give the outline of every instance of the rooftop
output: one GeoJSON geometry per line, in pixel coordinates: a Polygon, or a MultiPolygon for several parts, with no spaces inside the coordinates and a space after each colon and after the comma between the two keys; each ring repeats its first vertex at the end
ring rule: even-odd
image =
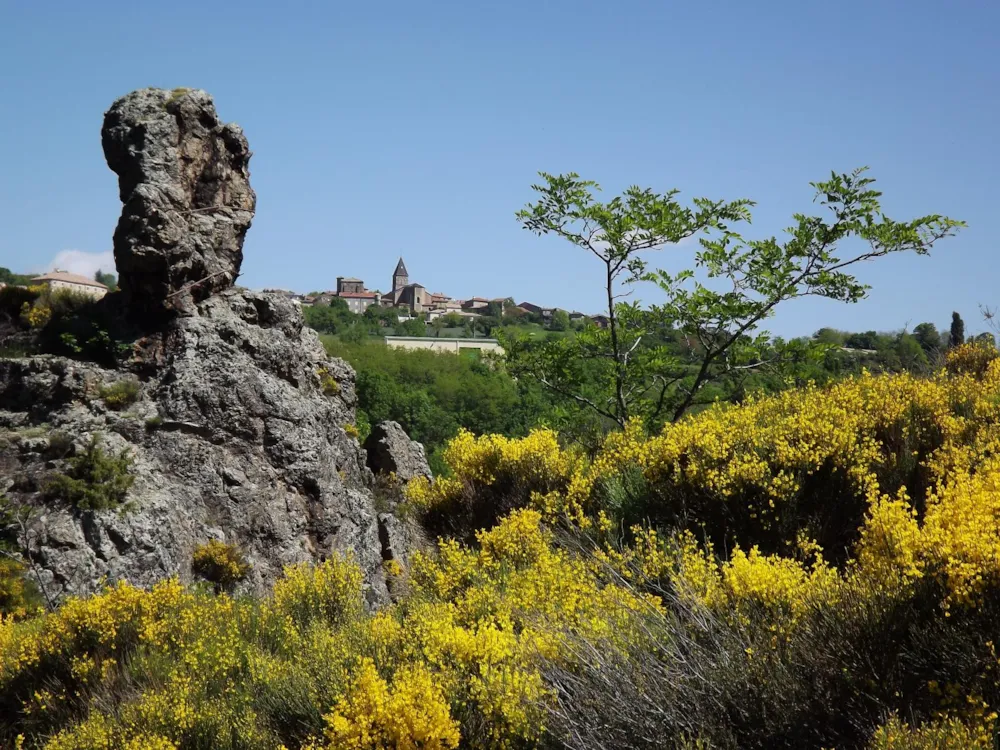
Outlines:
{"type": "Polygon", "coordinates": [[[107,286],[88,277],[60,270],[58,269],[30,279],[32,283],[50,281],[60,281],[66,283],[90,286],[107,290],[107,286]]]}

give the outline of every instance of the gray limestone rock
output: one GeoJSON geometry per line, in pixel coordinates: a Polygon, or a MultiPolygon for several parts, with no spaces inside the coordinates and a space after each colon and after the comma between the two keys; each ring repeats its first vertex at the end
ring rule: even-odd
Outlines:
{"type": "Polygon", "coordinates": [[[254,568],[246,590],[264,591],[289,563],[322,560],[333,554],[351,554],[363,570],[372,606],[387,601],[382,563],[385,555],[364,452],[343,427],[354,420],[353,372],[342,362],[328,358],[315,332],[303,326],[297,306],[278,296],[231,289],[196,304],[195,315],[177,318],[167,329],[143,341],[135,369],[146,374],[138,400],[119,412],[108,409],[101,399],[101,386],[120,379],[121,373],[55,356],[0,360],[0,492],[35,510],[26,537],[18,540],[42,569],[46,591],[53,598],[96,591],[104,580],[127,580],[143,586],[173,574],[190,581],[194,547],[215,537],[240,546],[254,568]],[[108,453],[128,452],[135,480],[126,497],[131,511],[81,511],[45,496],[46,483],[95,434],[108,453]],[[65,456],[48,450],[57,435],[73,436],[65,456]],[[341,385],[335,396],[323,392],[324,370],[341,385]]]}
{"type": "Polygon", "coordinates": [[[250,148],[239,126],[220,122],[211,96],[204,91],[184,89],[167,90],[150,88],[133,92],[117,100],[105,114],[101,139],[108,164],[118,176],[123,210],[114,235],[114,251],[120,286],[128,306],[136,313],[154,315],[166,309],[192,314],[194,303],[233,285],[241,269],[243,240],[253,218],[256,199],[249,182],[250,148]]]}
{"type": "Polygon", "coordinates": [[[385,421],[375,425],[365,442],[364,447],[367,453],[367,465],[375,473],[394,473],[400,482],[406,482],[417,476],[432,477],[423,445],[410,439],[401,426],[393,421],[385,421]]]}
{"type": "MultiPolygon", "coordinates": [[[[0,359],[0,492],[21,509],[22,524],[7,524],[0,532],[18,544],[50,600],[93,592],[116,579],[147,586],[169,575],[191,581],[193,549],[213,538],[240,546],[253,568],[241,590],[263,592],[289,564],[349,553],[362,569],[370,606],[388,601],[383,561],[406,559],[407,535],[390,513],[377,514],[368,457],[345,427],[355,421],[354,373],[344,361],[329,358],[315,332],[304,326],[299,306],[280,296],[232,287],[242,260],[242,243],[255,209],[248,177],[249,146],[238,127],[219,123],[210,97],[202,91],[144,89],[119,99],[106,114],[102,136],[108,163],[118,175],[124,209],[115,234],[115,253],[125,305],[116,308],[137,338],[115,369],[51,355],[0,359]],[[65,472],[93,438],[109,455],[128,455],[134,480],[125,496],[127,511],[80,509],[46,491],[55,475],[65,472]],[[128,377],[140,383],[132,403],[107,403],[107,386],[128,377]]],[[[426,460],[396,425],[378,447],[394,457],[397,474],[427,473],[426,460]]]]}

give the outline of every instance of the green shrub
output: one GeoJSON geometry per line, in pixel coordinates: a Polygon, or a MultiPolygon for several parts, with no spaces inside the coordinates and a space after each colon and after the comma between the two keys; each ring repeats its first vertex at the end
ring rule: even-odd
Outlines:
{"type": "Polygon", "coordinates": [[[135,478],[130,472],[132,461],[126,449],[116,455],[110,455],[101,448],[95,434],[81,455],[69,459],[69,469],[67,473],[56,474],[49,482],[46,488],[46,495],[50,498],[66,502],[81,510],[126,509],[125,498],[135,478]]]}
{"type": "Polygon", "coordinates": [[[18,359],[27,357],[34,353],[33,350],[29,345],[21,343],[0,345],[0,359],[18,359]]]}
{"type": "Polygon", "coordinates": [[[101,386],[99,394],[109,408],[113,410],[120,410],[136,402],[141,392],[141,385],[137,380],[129,378],[106,385],[101,386]]]}
{"type": "Polygon", "coordinates": [[[334,396],[339,394],[341,389],[339,384],[326,367],[321,367],[318,371],[322,392],[328,396],[334,396]]]}
{"type": "Polygon", "coordinates": [[[87,294],[65,289],[50,292],[44,296],[51,311],[53,318],[69,317],[95,304],[95,299],[87,294]]]}
{"type": "Polygon", "coordinates": [[[52,431],[48,437],[49,443],[47,453],[50,457],[63,458],[69,454],[72,448],[73,440],[71,436],[67,433],[62,431],[52,431]]]}
{"type": "Polygon", "coordinates": [[[25,305],[31,306],[41,296],[43,289],[39,287],[7,286],[0,289],[0,314],[11,320],[18,320],[25,305]]]}
{"type": "Polygon", "coordinates": [[[50,318],[39,332],[38,341],[41,350],[47,353],[79,359],[94,361],[108,367],[115,367],[122,356],[128,352],[130,346],[126,341],[129,331],[126,323],[117,317],[110,306],[95,302],[90,298],[77,294],[57,292],[49,300],[50,318]]]}
{"type": "Polygon", "coordinates": [[[252,569],[241,550],[237,546],[212,539],[204,544],[197,546],[194,551],[192,569],[195,574],[216,585],[216,589],[227,590],[240,581],[245,579],[252,569]]]}

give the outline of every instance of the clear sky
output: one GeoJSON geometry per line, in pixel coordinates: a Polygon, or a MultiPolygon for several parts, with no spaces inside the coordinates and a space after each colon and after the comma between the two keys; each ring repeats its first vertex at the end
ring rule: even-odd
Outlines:
{"type": "MultiPolygon", "coordinates": [[[[609,196],[633,184],[695,196],[756,199],[754,236],[778,234],[796,211],[813,211],[810,181],[869,164],[893,219],[942,212],[971,225],[928,258],[899,257],[864,266],[860,276],[875,287],[869,299],[852,307],[824,301],[794,302],[770,327],[782,335],[808,334],[824,324],[854,330],[897,328],[929,320],[945,327],[954,308],[964,315],[969,330],[980,329],[978,304],[1000,304],[1000,268],[996,261],[994,182],[1000,167],[999,3],[979,1],[713,2],[550,0],[382,2],[57,2],[0,0],[0,264],[21,272],[70,265],[84,270],[105,259],[119,212],[116,179],[104,163],[99,134],[103,113],[116,97],[144,86],[204,88],[214,95],[221,118],[242,124],[254,152],[251,169],[259,207],[245,246],[243,285],[307,290],[333,288],[336,275],[361,276],[370,288],[387,289],[398,256],[403,255],[413,280],[453,296],[502,296],[590,312],[600,307],[600,269],[577,249],[521,230],[512,216],[529,198],[536,171],[575,172],[600,182],[609,196]]],[[[677,270],[689,264],[690,246],[661,253],[659,265],[677,270]]]]}

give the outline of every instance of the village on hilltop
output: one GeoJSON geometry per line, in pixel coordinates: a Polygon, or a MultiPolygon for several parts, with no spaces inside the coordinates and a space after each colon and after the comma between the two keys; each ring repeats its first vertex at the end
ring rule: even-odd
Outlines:
{"type": "MultiPolygon", "coordinates": [[[[429,323],[442,316],[452,314],[468,318],[476,318],[486,314],[508,314],[530,316],[545,324],[550,322],[556,309],[527,302],[514,303],[512,298],[488,298],[476,296],[465,299],[457,299],[440,292],[430,292],[424,285],[411,281],[404,260],[400,257],[392,273],[391,290],[387,293],[367,289],[362,279],[351,277],[337,277],[335,290],[309,294],[303,294],[277,289],[268,289],[264,291],[283,294],[302,305],[328,305],[336,298],[344,299],[350,312],[361,315],[372,306],[394,308],[404,317],[421,317],[429,323]]],[[[590,316],[577,312],[569,312],[569,319],[574,322],[588,320],[602,328],[607,322],[606,316],[590,316]]]]}

